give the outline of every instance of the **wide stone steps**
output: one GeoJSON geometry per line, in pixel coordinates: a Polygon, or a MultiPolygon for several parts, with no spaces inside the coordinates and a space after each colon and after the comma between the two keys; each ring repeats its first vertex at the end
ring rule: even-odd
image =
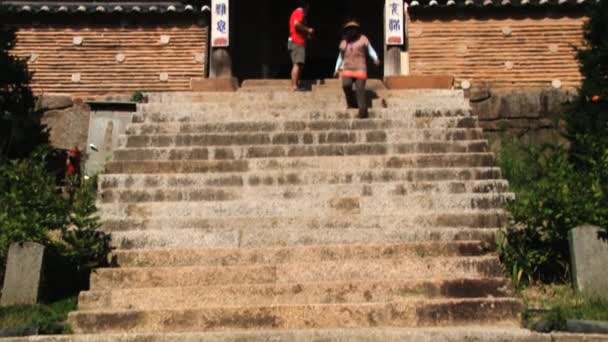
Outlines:
{"type": "MultiPolygon", "coordinates": [[[[213,111],[221,111],[226,110],[232,113],[238,111],[252,112],[275,111],[311,110],[322,111],[339,111],[344,112],[347,108],[347,103],[342,95],[342,98],[333,100],[332,99],[320,98],[302,101],[287,99],[282,99],[271,102],[237,102],[239,101],[227,102],[175,103],[166,103],[158,102],[139,104],[137,109],[141,113],[153,113],[172,112],[176,110],[184,110],[190,112],[198,111],[202,112],[213,111]]],[[[370,109],[380,109],[387,108],[391,109],[408,110],[414,109],[427,110],[458,108],[466,109],[470,108],[469,103],[462,98],[455,98],[445,99],[441,102],[441,106],[434,106],[432,98],[424,98],[413,99],[396,97],[384,98],[370,96],[367,101],[370,109]]]]}
{"type": "Polygon", "coordinates": [[[317,156],[321,157],[332,156],[351,156],[419,154],[448,153],[479,153],[488,151],[488,142],[484,140],[474,140],[472,141],[451,141],[407,142],[391,144],[381,143],[372,143],[360,144],[350,143],[314,145],[233,146],[207,147],[139,148],[125,148],[117,149],[114,153],[113,161],[134,161],[177,160],[181,161],[194,160],[224,160],[262,158],[307,157],[317,156]]]}
{"type": "MultiPolygon", "coordinates": [[[[167,122],[213,122],[232,121],[262,121],[275,120],[290,121],[335,120],[350,120],[358,118],[358,110],[342,109],[326,110],[322,108],[312,108],[308,109],[298,108],[292,110],[274,109],[259,110],[253,109],[248,111],[240,110],[216,110],[212,109],[204,110],[196,108],[178,108],[166,109],[148,110],[135,118],[136,122],[160,123],[167,122]]],[[[466,106],[456,107],[451,103],[445,107],[438,107],[434,105],[410,107],[388,108],[371,108],[368,116],[373,120],[410,120],[415,118],[454,117],[470,117],[470,107],[466,106]]]]}
{"type": "MultiPolygon", "coordinates": [[[[263,91],[254,93],[244,92],[210,92],[206,93],[188,92],[178,92],[148,93],[148,99],[149,103],[188,104],[193,103],[272,103],[280,101],[290,101],[294,103],[315,103],[311,101],[332,101],[336,102],[344,100],[344,95],[341,87],[334,87],[336,88],[323,91],[309,92],[301,92],[295,93],[291,91],[263,91]]],[[[464,98],[464,92],[459,90],[373,90],[368,88],[368,93],[371,98],[379,98],[390,99],[394,98],[403,99],[409,99],[412,101],[434,101],[438,103],[464,98]]]]}
{"type": "Polygon", "coordinates": [[[343,282],[331,282],[247,285],[207,286],[164,288],[150,288],[88,291],[80,294],[78,309],[82,311],[105,310],[131,310],[196,309],[217,306],[233,306],[319,304],[360,303],[372,303],[441,298],[498,298],[512,296],[509,282],[503,278],[455,278],[443,279],[439,278],[430,280],[343,282]]]}
{"type": "MultiPolygon", "coordinates": [[[[129,225],[126,229],[118,230],[113,233],[112,246],[118,249],[194,248],[220,248],[275,247],[280,246],[291,247],[330,244],[367,244],[430,241],[442,241],[477,240],[494,243],[496,236],[497,228],[443,227],[413,227],[403,226],[396,228],[363,228],[359,227],[345,228],[303,229],[299,227],[268,229],[270,228],[211,228],[207,227],[191,228],[176,228],[172,226],[161,226],[164,228],[152,229],[146,226],[141,230],[134,230],[133,225],[129,225]]],[[[176,225],[183,225],[183,220],[174,220],[176,225]]],[[[156,221],[151,221],[150,225],[161,225],[156,221]]],[[[114,225],[124,224],[125,220],[118,223],[113,222],[114,225]]]]}
{"type": "Polygon", "coordinates": [[[283,186],[299,186],[319,184],[365,184],[387,183],[397,186],[399,182],[407,189],[426,188],[430,190],[443,188],[447,189],[466,188],[473,192],[482,192],[473,189],[483,188],[486,184],[507,185],[506,181],[501,179],[501,169],[494,167],[480,168],[439,168],[390,170],[378,171],[371,170],[363,171],[321,171],[283,172],[279,171],[271,172],[245,174],[241,173],[226,173],[218,175],[210,174],[103,174],[99,176],[99,190],[109,190],[144,189],[148,190],[161,189],[179,189],[184,188],[193,189],[215,187],[221,187],[228,188],[232,187],[283,186]]]}
{"type": "Polygon", "coordinates": [[[478,129],[478,118],[473,116],[435,117],[437,118],[420,117],[409,120],[391,120],[383,119],[353,120],[349,119],[337,120],[293,121],[249,121],[226,123],[180,122],[167,116],[166,120],[173,120],[166,122],[149,122],[137,121],[128,125],[126,131],[126,135],[175,134],[230,133],[257,133],[268,132],[291,133],[297,131],[316,131],[345,130],[349,131],[370,130],[416,130],[445,129],[478,129]]]}
{"type": "Polygon", "coordinates": [[[198,199],[205,204],[196,201],[160,202],[113,203],[99,203],[98,207],[107,219],[116,218],[133,218],[152,219],[157,217],[194,218],[214,217],[219,218],[250,217],[286,217],[291,215],[304,216],[311,212],[319,216],[328,216],[346,214],[364,216],[375,216],[381,213],[389,215],[414,215],[424,211],[433,212],[464,210],[482,210],[502,208],[514,196],[510,193],[496,194],[442,194],[436,195],[426,194],[402,196],[361,196],[361,194],[339,194],[318,192],[317,197],[299,196],[294,191],[292,195],[280,194],[274,197],[266,196],[260,190],[260,196],[256,197],[233,200],[225,194],[212,193],[206,198],[198,199]]]}
{"type": "Polygon", "coordinates": [[[174,332],[217,331],[249,329],[311,329],[360,327],[416,327],[446,325],[495,324],[517,326],[518,314],[522,306],[518,300],[507,298],[475,299],[428,299],[381,303],[291,305],[228,307],[219,307],[200,309],[134,311],[136,310],[88,311],[70,313],[68,320],[76,333],[147,332],[174,332]]]}
{"type": "Polygon", "coordinates": [[[150,147],[157,148],[176,147],[209,146],[254,145],[271,145],[302,144],[306,145],[321,144],[354,143],[353,144],[411,142],[446,141],[484,140],[482,129],[468,129],[453,129],[441,130],[437,129],[421,130],[370,130],[350,131],[346,130],[326,131],[321,132],[317,131],[312,132],[308,131],[260,133],[211,133],[205,134],[189,133],[125,135],[121,137],[121,147],[132,148],[139,148],[150,147]]]}
{"type": "Polygon", "coordinates": [[[106,174],[117,174],[133,173],[137,174],[180,173],[223,173],[273,171],[280,170],[286,172],[290,171],[331,170],[341,169],[352,170],[391,170],[409,168],[443,168],[466,167],[495,167],[495,158],[493,153],[447,153],[396,155],[369,155],[364,158],[360,155],[356,156],[328,156],[321,158],[317,157],[257,158],[245,160],[194,160],[184,161],[180,160],[164,161],[114,161],[106,164],[106,174]]]}
{"type": "MultiPolygon", "coordinates": [[[[507,222],[507,216],[504,210],[500,209],[492,210],[461,210],[439,212],[433,211],[419,212],[414,215],[389,215],[385,214],[373,216],[350,215],[334,216],[307,216],[267,217],[259,216],[247,217],[243,216],[239,217],[205,218],[197,217],[187,218],[163,217],[157,216],[152,218],[146,217],[146,212],[142,212],[140,218],[132,217],[104,217],[102,223],[104,228],[109,231],[141,230],[149,229],[155,230],[190,229],[210,228],[217,229],[231,229],[256,228],[260,229],[277,228],[286,229],[291,227],[316,229],[321,228],[383,228],[387,229],[396,228],[455,227],[484,228],[491,228],[500,227],[507,222]]],[[[133,212],[130,216],[136,216],[137,212],[133,212]]],[[[132,209],[138,206],[131,206],[132,209]]]]}
{"type": "Polygon", "coordinates": [[[338,80],[313,86],[313,92],[297,93],[281,90],[288,82],[255,81],[235,93],[150,93],[149,103],[140,105],[99,181],[98,203],[103,231],[112,233],[111,267],[97,270],[91,275],[91,288],[79,296],[79,311],[69,314],[69,323],[76,334],[121,334],[148,341],[177,338],[218,341],[319,340],[311,334],[334,341],[343,329],[359,328],[361,334],[341,334],[338,341],[373,341],[394,327],[457,326],[517,326],[522,305],[514,294],[496,252],[496,232],[509,218],[503,206],[514,197],[504,179],[461,90],[396,91],[383,89],[380,82],[369,81],[370,119],[357,119],[357,110],[347,109],[338,80]],[[380,328],[381,335],[374,335],[371,328],[380,328]],[[287,331],[291,337],[275,335],[287,331]]]}
{"type": "Polygon", "coordinates": [[[268,264],[303,262],[310,263],[330,261],[357,260],[375,259],[380,257],[407,258],[452,257],[479,256],[491,253],[494,249],[492,245],[482,241],[448,241],[446,242],[427,242],[384,244],[371,244],[318,245],[287,247],[194,249],[159,249],[117,250],[113,252],[112,264],[121,267],[161,267],[184,266],[225,266],[248,265],[263,263],[268,264]]]}
{"type": "Polygon", "coordinates": [[[499,277],[503,275],[503,270],[497,256],[442,257],[424,258],[389,258],[328,261],[311,263],[286,263],[207,267],[203,266],[175,267],[159,267],[113,268],[99,269],[91,275],[91,290],[127,288],[171,287],[243,284],[252,284],[318,282],[380,280],[384,281],[397,280],[454,277],[499,277]]]}
{"type": "Polygon", "coordinates": [[[101,203],[112,203],[117,202],[128,203],[151,202],[173,202],[186,201],[199,202],[230,201],[246,199],[290,200],[321,196],[330,193],[334,196],[350,197],[369,196],[406,196],[420,194],[457,194],[472,193],[483,194],[508,192],[508,182],[501,180],[489,180],[485,181],[415,182],[372,183],[364,184],[351,182],[339,184],[319,183],[308,185],[267,185],[259,184],[252,186],[198,186],[193,184],[167,187],[150,186],[122,188],[104,189],[97,194],[101,203]]]}
{"type": "Polygon", "coordinates": [[[217,332],[155,333],[130,333],[79,334],[56,336],[47,336],[7,338],[1,341],[6,342],[145,342],[266,342],[270,341],[283,342],[307,342],[311,341],[344,342],[444,342],[467,341],[500,342],[553,342],[560,341],[579,342],[600,341],[604,339],[604,335],[576,335],[559,333],[549,334],[534,333],[526,329],[517,328],[513,326],[482,326],[482,322],[478,322],[473,325],[460,326],[424,327],[406,328],[390,327],[330,329],[284,329],[228,330],[217,332]]]}

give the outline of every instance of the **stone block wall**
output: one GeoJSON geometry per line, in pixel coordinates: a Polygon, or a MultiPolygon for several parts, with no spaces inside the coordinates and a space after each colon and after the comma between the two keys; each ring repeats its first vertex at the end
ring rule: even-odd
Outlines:
{"type": "Polygon", "coordinates": [[[86,149],[90,112],[90,108],[84,103],[82,99],[73,99],[69,96],[61,96],[43,95],[38,99],[39,109],[43,111],[42,123],[50,129],[50,142],[52,146],[62,149],[69,149],[77,145],[81,151],[86,149]]]}
{"type": "Polygon", "coordinates": [[[65,22],[55,23],[16,24],[16,45],[13,51],[15,55],[26,59],[33,74],[32,88],[37,94],[56,93],[75,95],[84,94],[97,94],[128,93],[139,90],[146,91],[177,91],[190,89],[191,78],[201,78],[204,74],[206,55],[207,27],[192,20],[172,22],[168,20],[163,23],[126,24],[118,22],[112,23],[72,24],[65,22]]]}
{"type": "Polygon", "coordinates": [[[493,151],[498,153],[502,139],[515,139],[524,143],[535,144],[565,144],[566,140],[562,137],[563,129],[563,122],[562,117],[576,93],[575,89],[556,89],[549,87],[544,88],[506,89],[486,84],[480,84],[466,93],[470,100],[474,115],[479,116],[480,126],[489,140],[493,151]]]}
{"type": "Polygon", "coordinates": [[[575,49],[583,43],[582,29],[586,16],[573,10],[566,13],[528,13],[524,10],[520,11],[501,9],[493,12],[452,14],[444,13],[411,13],[408,25],[408,34],[410,62],[410,73],[416,75],[450,75],[455,77],[457,82],[467,80],[472,84],[480,82],[487,82],[499,87],[518,89],[536,87],[547,87],[558,80],[562,87],[576,87],[581,82],[581,75],[578,68],[575,49]]]}

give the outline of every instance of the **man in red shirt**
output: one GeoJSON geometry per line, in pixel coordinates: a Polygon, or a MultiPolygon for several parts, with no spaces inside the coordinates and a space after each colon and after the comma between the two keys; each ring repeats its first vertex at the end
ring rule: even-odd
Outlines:
{"type": "Polygon", "coordinates": [[[292,13],[289,22],[290,36],[288,46],[293,65],[291,75],[292,87],[294,91],[300,90],[299,85],[300,76],[305,63],[306,55],[306,41],[314,34],[314,30],[306,25],[306,17],[308,10],[308,6],[305,0],[298,0],[298,7],[292,13]]]}

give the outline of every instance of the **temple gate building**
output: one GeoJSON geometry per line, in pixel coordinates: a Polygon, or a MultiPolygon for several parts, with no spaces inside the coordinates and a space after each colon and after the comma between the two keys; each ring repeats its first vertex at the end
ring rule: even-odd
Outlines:
{"type": "MultiPolygon", "coordinates": [[[[27,60],[34,77],[32,87],[38,93],[99,94],[136,91],[182,91],[190,89],[192,79],[234,76],[240,80],[260,78],[288,78],[290,64],[286,46],[288,33],[287,20],[295,5],[294,1],[276,0],[243,1],[231,0],[229,8],[229,47],[212,49],[209,37],[212,14],[211,3],[158,1],[114,1],[110,2],[10,0],[0,2],[3,13],[2,23],[16,28],[17,43],[13,53],[27,60]],[[223,50],[227,53],[208,53],[213,50],[223,50]]],[[[385,61],[382,69],[372,69],[372,77],[379,78],[391,75],[453,75],[457,82],[487,82],[512,87],[550,86],[575,87],[581,79],[573,48],[581,44],[585,0],[411,0],[405,1],[404,43],[387,49],[385,42],[385,0],[354,0],[332,1],[312,0],[309,21],[317,33],[309,46],[306,78],[322,79],[332,76],[342,24],[348,19],[355,18],[361,21],[363,29],[385,61]]]]}

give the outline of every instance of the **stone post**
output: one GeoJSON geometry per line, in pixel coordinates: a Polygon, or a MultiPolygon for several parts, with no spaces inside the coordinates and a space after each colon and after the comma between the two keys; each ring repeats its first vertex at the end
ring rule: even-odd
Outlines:
{"type": "Polygon", "coordinates": [[[13,243],[9,249],[0,305],[0,306],[23,305],[32,305],[38,302],[41,285],[44,253],[44,246],[37,243],[28,242],[22,243],[13,243]]]}
{"type": "Polygon", "coordinates": [[[393,46],[387,46],[385,50],[384,63],[384,76],[393,76],[401,74],[401,48],[393,46]]]}
{"type": "Polygon", "coordinates": [[[608,260],[608,239],[604,230],[598,227],[586,225],[572,229],[569,233],[570,250],[573,282],[576,289],[584,294],[592,296],[599,296],[608,300],[608,274],[607,270],[608,260]]]}
{"type": "Polygon", "coordinates": [[[209,78],[232,78],[232,60],[230,50],[229,48],[212,48],[211,52],[210,65],[209,78]]]}

